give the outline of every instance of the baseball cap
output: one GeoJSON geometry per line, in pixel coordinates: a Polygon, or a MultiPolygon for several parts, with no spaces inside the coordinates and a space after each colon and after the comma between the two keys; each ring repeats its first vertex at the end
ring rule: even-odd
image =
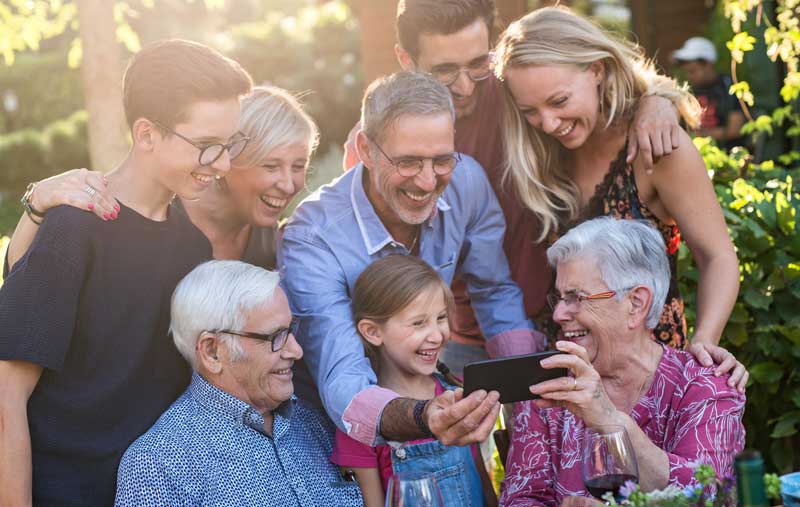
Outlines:
{"type": "Polygon", "coordinates": [[[692,37],[686,41],[682,47],[672,53],[672,59],[679,61],[683,61],[704,60],[713,63],[717,61],[717,53],[714,44],[708,39],[701,37],[692,37]]]}

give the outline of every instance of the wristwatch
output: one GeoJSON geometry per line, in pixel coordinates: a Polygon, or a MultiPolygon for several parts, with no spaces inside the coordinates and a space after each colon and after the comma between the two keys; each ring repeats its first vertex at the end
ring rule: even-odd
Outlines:
{"type": "Polygon", "coordinates": [[[42,223],[41,220],[37,221],[34,217],[38,217],[42,220],[45,216],[45,213],[39,211],[34,208],[31,203],[36,183],[30,183],[27,187],[25,192],[20,201],[25,210],[25,211],[28,216],[35,224],[39,225],[42,223]]]}

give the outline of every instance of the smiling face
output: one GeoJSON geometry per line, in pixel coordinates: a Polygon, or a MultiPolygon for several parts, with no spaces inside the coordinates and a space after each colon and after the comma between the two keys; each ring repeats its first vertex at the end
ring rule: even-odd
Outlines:
{"type": "MultiPolygon", "coordinates": [[[[205,166],[199,164],[200,150],[177,135],[161,133],[154,125],[153,135],[160,138],[154,149],[157,162],[156,179],[172,193],[188,200],[196,200],[211,185],[216,175],[224,175],[230,170],[230,159],[227,150],[212,164],[205,166]]],[[[200,145],[225,144],[238,133],[240,110],[238,98],[221,101],[210,101],[198,102],[189,107],[186,120],[173,126],[172,130],[200,145]]]]}
{"type": "MultiPolygon", "coordinates": [[[[441,34],[423,33],[419,35],[419,55],[415,60],[401,49],[397,52],[403,69],[430,72],[435,76],[441,72],[460,68],[467,69],[474,67],[487,59],[489,55],[489,31],[485,21],[481,18],[453,34],[441,34]]],[[[461,72],[457,80],[448,86],[452,94],[457,118],[466,117],[473,113],[477,104],[478,92],[481,82],[473,82],[465,72],[461,72]]]]}
{"type": "Polygon", "coordinates": [[[585,70],[573,65],[518,66],[509,68],[506,74],[507,85],[520,112],[532,127],[556,139],[567,149],[575,149],[581,147],[601,123],[599,108],[600,104],[599,85],[603,77],[602,64],[597,62],[585,70]]]}
{"type": "Polygon", "coordinates": [[[442,288],[437,284],[423,291],[407,306],[384,323],[377,325],[377,332],[382,342],[380,349],[381,361],[381,372],[387,374],[398,373],[406,377],[432,375],[436,369],[437,360],[450,335],[447,308],[442,288]]]}
{"type": "MultiPolygon", "coordinates": [[[[368,176],[367,194],[381,220],[386,224],[401,222],[411,225],[420,224],[430,217],[436,204],[437,199],[444,191],[453,173],[442,175],[435,174],[430,160],[425,161],[424,167],[420,173],[412,177],[401,176],[389,160],[361,133],[359,137],[359,150],[369,171],[368,176]]],[[[385,132],[380,145],[387,156],[396,161],[408,157],[420,157],[433,158],[454,154],[454,132],[452,119],[448,114],[442,113],[428,116],[408,115],[402,116],[385,132]]]]}
{"type": "Polygon", "coordinates": [[[289,203],[305,185],[305,177],[310,155],[310,147],[305,142],[280,146],[270,151],[265,158],[256,165],[248,166],[239,166],[234,164],[226,178],[226,182],[230,197],[243,221],[257,226],[266,227],[276,226],[281,213],[289,203]]]}
{"type": "MultiPolygon", "coordinates": [[[[278,352],[272,352],[270,342],[244,337],[237,338],[244,352],[244,356],[237,360],[228,362],[225,366],[227,370],[223,390],[247,403],[263,413],[273,411],[282,403],[290,398],[294,390],[291,369],[295,361],[302,357],[303,351],[291,333],[287,342],[278,352]]],[[[271,299],[267,303],[248,312],[245,326],[241,331],[269,334],[290,325],[291,314],[285,294],[280,288],[276,288],[271,299]]]]}
{"type": "MultiPolygon", "coordinates": [[[[620,334],[626,331],[626,298],[620,299],[613,297],[608,299],[586,300],[569,307],[564,301],[559,302],[553,313],[553,319],[561,328],[559,339],[571,341],[585,348],[592,363],[601,375],[605,372],[604,366],[613,364],[613,360],[619,353],[619,349],[629,342],[620,334]]],[[[563,295],[571,292],[584,295],[592,295],[609,291],[608,287],[602,279],[601,273],[595,260],[583,256],[558,263],[555,286],[557,292],[563,295]]]]}

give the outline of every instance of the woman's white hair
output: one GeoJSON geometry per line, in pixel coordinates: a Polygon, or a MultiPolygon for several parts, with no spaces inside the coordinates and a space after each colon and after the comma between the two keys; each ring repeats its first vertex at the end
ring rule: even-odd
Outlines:
{"type": "Polygon", "coordinates": [[[617,298],[622,297],[625,290],[638,286],[647,286],[653,291],[653,300],[647,316],[646,325],[648,329],[654,329],[660,320],[670,283],[670,270],[664,241],[660,233],[647,222],[634,220],[620,220],[609,217],[601,217],[584,222],[572,229],[552,245],[547,251],[548,262],[555,270],[560,263],[578,258],[595,260],[600,270],[602,279],[611,290],[617,291],[617,298]]]}
{"type": "Polygon", "coordinates": [[[308,146],[310,156],[318,145],[319,139],[318,129],[312,118],[305,112],[297,98],[282,88],[271,86],[257,86],[241,100],[241,109],[240,128],[250,139],[243,153],[232,162],[232,166],[247,167],[261,164],[274,149],[285,145],[303,144],[308,146]]]}
{"type": "MultiPolygon", "coordinates": [[[[253,309],[266,303],[272,298],[281,278],[277,273],[239,261],[229,260],[214,260],[199,265],[181,280],[172,295],[170,328],[176,347],[183,357],[196,369],[195,350],[198,338],[204,331],[231,330],[241,330],[246,323],[246,314],[253,309]]],[[[232,359],[237,360],[243,356],[243,351],[236,337],[229,335],[221,335],[221,340],[227,343],[230,349],[232,359]]]]}

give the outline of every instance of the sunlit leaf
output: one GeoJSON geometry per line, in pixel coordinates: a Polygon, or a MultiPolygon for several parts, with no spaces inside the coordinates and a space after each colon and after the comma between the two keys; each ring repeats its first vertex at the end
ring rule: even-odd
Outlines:
{"type": "Polygon", "coordinates": [[[80,67],[83,55],[82,50],[82,45],[81,40],[78,36],[72,40],[70,47],[67,57],[68,62],[68,66],[73,69],[80,67]]]}

